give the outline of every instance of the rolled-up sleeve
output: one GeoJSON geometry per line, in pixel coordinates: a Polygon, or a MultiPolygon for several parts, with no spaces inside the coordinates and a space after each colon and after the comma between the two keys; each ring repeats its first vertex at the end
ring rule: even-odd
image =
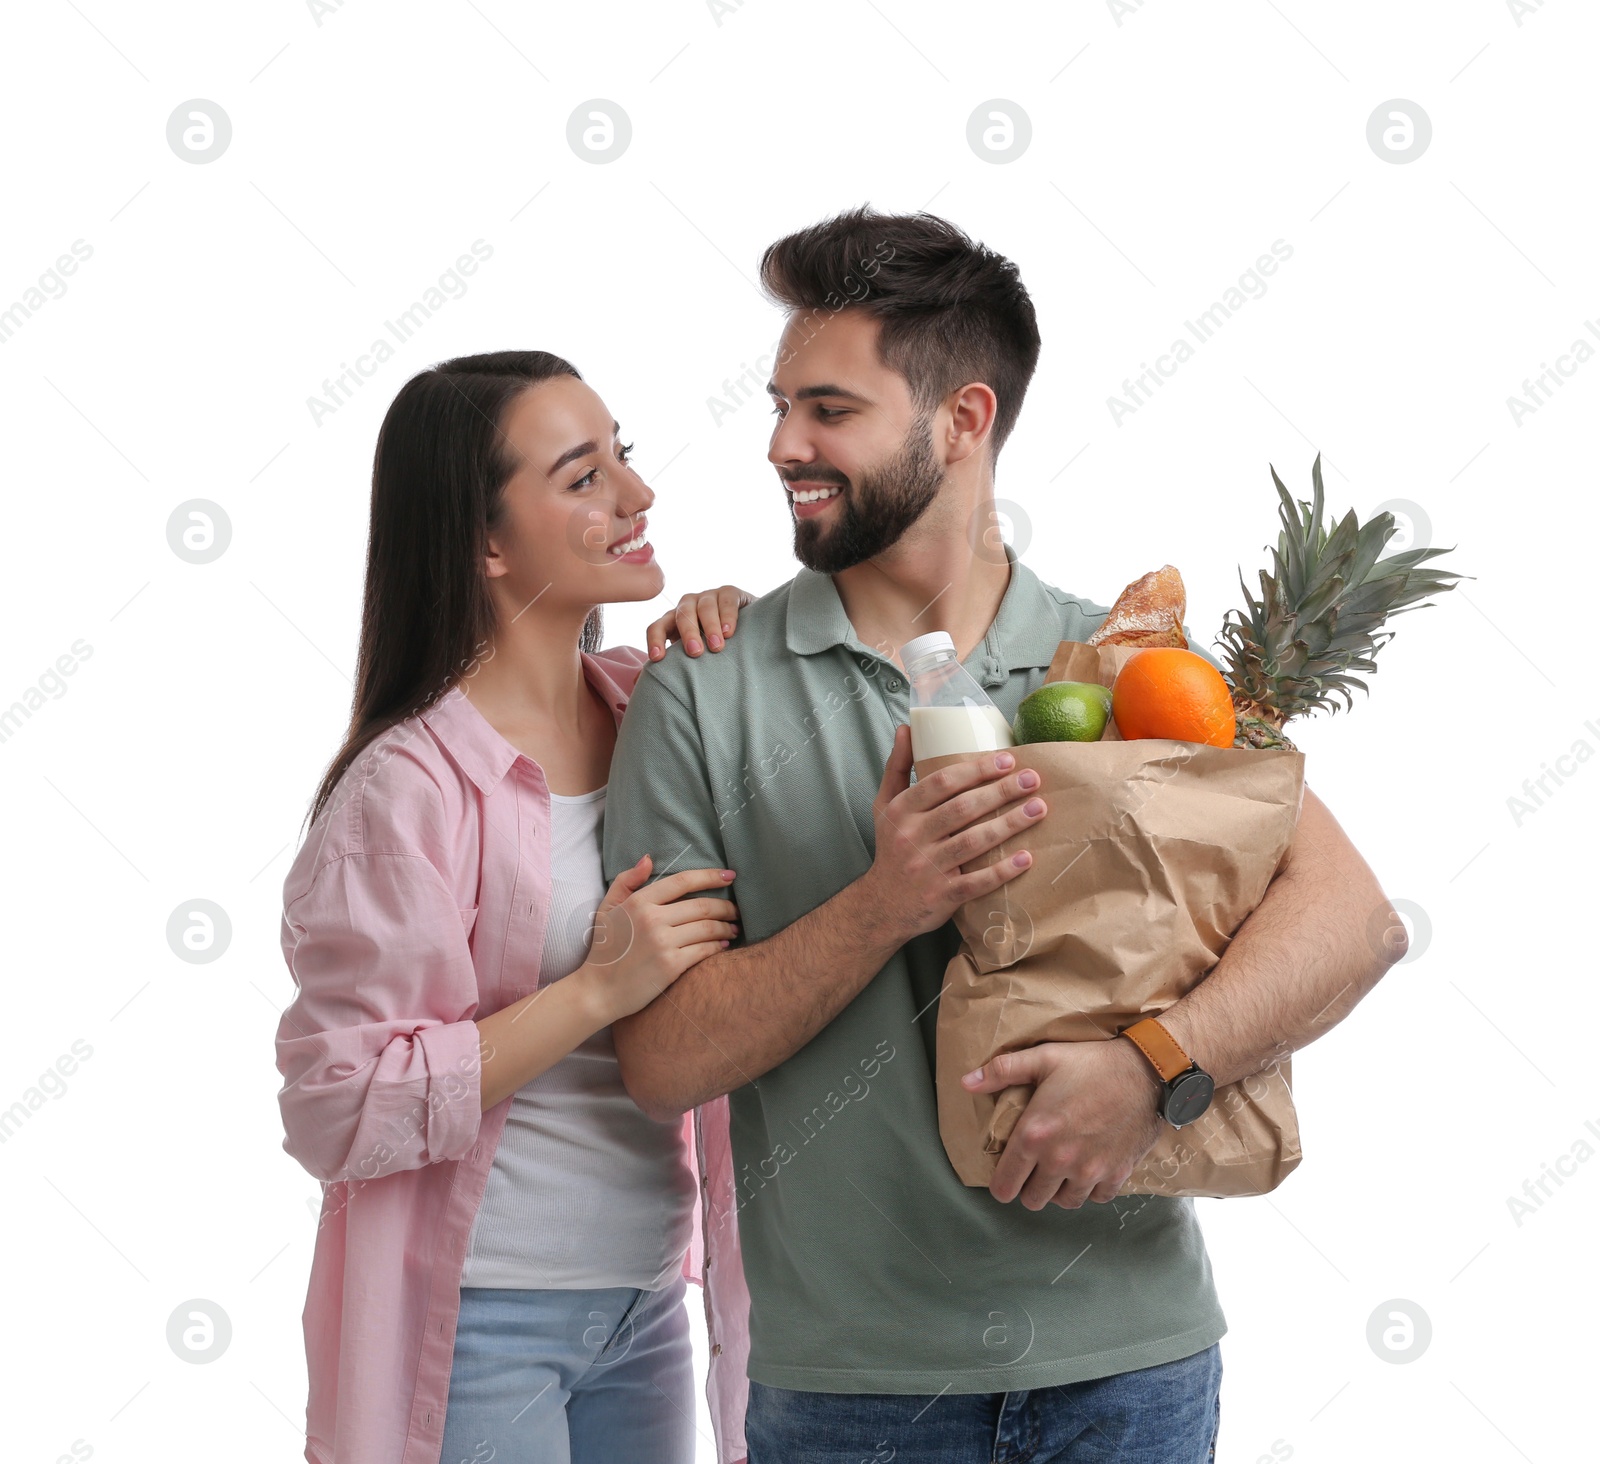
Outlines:
{"type": "Polygon", "coordinates": [[[462,916],[438,869],[421,854],[356,852],[334,858],[318,871],[308,889],[283,910],[282,948],[299,991],[282,1016],[276,1036],[277,1066],[286,1081],[279,1094],[287,1152],[322,1181],[378,1178],[387,1173],[465,1157],[477,1138],[481,1117],[479,1033],[474,1019],[479,992],[462,916]]]}

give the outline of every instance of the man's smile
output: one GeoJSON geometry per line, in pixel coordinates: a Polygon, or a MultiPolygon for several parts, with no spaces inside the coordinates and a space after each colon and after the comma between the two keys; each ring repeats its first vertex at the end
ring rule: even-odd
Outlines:
{"type": "Polygon", "coordinates": [[[842,495],[842,488],[839,484],[800,481],[787,481],[785,485],[796,517],[809,517],[821,512],[833,501],[842,495]]]}

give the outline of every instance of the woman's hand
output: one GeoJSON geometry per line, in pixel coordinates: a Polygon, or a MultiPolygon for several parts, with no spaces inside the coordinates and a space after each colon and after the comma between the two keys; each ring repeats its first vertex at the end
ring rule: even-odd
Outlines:
{"type": "Polygon", "coordinates": [[[718,588],[683,596],[674,611],[670,611],[651,623],[646,632],[648,655],[651,661],[661,660],[666,653],[666,643],[673,639],[680,639],[687,654],[698,657],[702,652],[701,638],[704,629],[705,638],[712,651],[721,651],[725,637],[734,634],[740,608],[752,602],[754,596],[733,585],[724,585],[718,588]]]}
{"type": "Polygon", "coordinates": [[[654,863],[647,853],[631,868],[616,875],[596,913],[590,951],[585,964],[567,980],[584,978],[607,1025],[645,1007],[697,962],[727,947],[739,934],[737,906],[730,900],[712,896],[685,898],[692,890],[710,888],[727,889],[732,883],[731,871],[698,868],[673,874],[647,885],[654,863]]]}

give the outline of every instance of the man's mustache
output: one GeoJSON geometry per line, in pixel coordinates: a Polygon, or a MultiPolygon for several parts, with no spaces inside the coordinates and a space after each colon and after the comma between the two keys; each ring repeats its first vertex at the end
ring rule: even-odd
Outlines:
{"type": "Polygon", "coordinates": [[[841,487],[848,487],[848,479],[837,471],[830,470],[809,470],[791,473],[785,473],[780,470],[779,476],[787,483],[793,483],[799,481],[836,484],[841,487]]]}

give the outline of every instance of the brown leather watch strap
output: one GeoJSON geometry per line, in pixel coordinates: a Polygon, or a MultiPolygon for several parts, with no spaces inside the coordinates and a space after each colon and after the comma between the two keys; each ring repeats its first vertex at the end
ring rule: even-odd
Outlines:
{"type": "Polygon", "coordinates": [[[1163,1025],[1154,1018],[1143,1018],[1125,1029],[1120,1035],[1132,1039],[1164,1080],[1168,1082],[1192,1066],[1192,1061],[1163,1025]]]}

